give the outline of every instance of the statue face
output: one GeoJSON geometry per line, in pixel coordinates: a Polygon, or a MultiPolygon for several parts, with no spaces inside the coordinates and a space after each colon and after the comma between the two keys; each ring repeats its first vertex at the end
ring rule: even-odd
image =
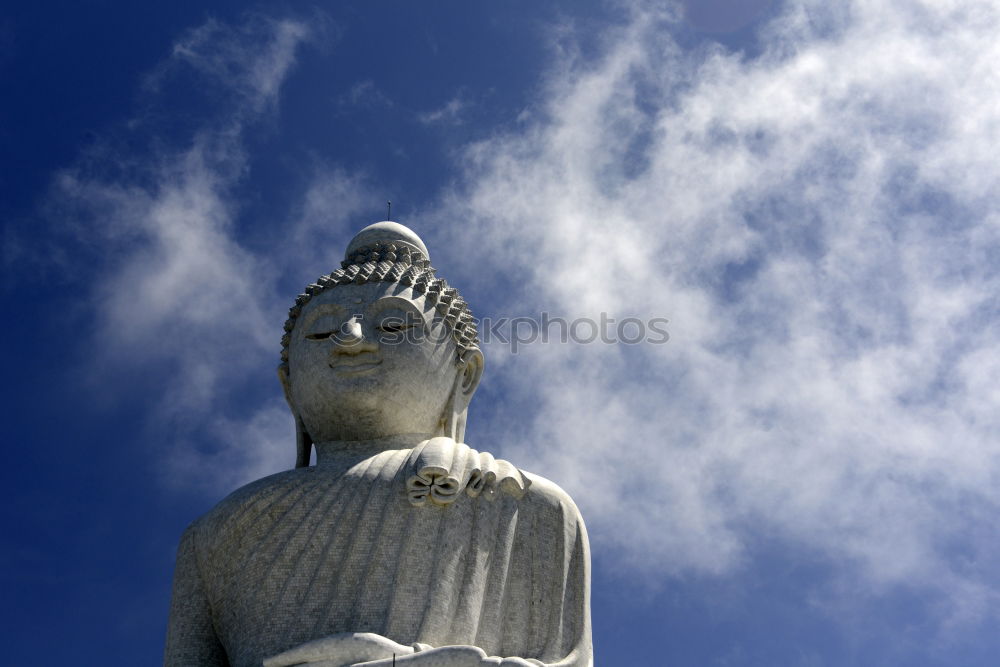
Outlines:
{"type": "Polygon", "coordinates": [[[438,434],[462,367],[456,356],[456,346],[445,323],[432,307],[427,308],[424,297],[399,284],[379,282],[359,285],[342,285],[313,296],[296,321],[289,345],[289,395],[311,438],[317,442],[336,440],[364,440],[405,433],[438,434]]]}

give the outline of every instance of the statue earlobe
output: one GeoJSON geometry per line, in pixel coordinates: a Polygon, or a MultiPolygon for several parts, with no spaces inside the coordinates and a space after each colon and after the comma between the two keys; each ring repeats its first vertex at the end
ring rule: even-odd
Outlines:
{"type": "Polygon", "coordinates": [[[484,358],[481,351],[477,348],[472,348],[462,353],[458,365],[458,371],[451,395],[445,409],[445,413],[442,417],[443,434],[458,442],[463,442],[466,424],[467,408],[481,380],[484,366],[484,358]]]}
{"type": "Polygon", "coordinates": [[[295,422],[296,436],[296,468],[309,467],[313,442],[296,410],[291,394],[291,387],[287,364],[283,364],[278,367],[277,371],[286,401],[292,413],[295,422]]]}
{"type": "Polygon", "coordinates": [[[296,433],[296,462],[295,467],[300,468],[309,467],[313,442],[302,421],[298,415],[293,413],[295,419],[296,433]]]}

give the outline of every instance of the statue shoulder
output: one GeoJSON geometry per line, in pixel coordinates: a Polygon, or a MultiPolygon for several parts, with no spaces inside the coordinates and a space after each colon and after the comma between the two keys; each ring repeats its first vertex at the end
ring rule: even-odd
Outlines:
{"type": "Polygon", "coordinates": [[[236,489],[190,525],[187,532],[192,533],[192,537],[199,540],[214,539],[229,532],[236,526],[256,521],[259,513],[266,508],[271,510],[297,496],[295,490],[313,479],[315,468],[300,468],[281,472],[262,478],[236,489]]]}
{"type": "Polygon", "coordinates": [[[521,469],[522,474],[530,481],[526,498],[546,505],[557,506],[567,509],[574,515],[579,516],[580,512],[570,495],[556,483],[540,475],[521,469]]]}
{"type": "Polygon", "coordinates": [[[530,482],[527,492],[519,502],[532,515],[541,521],[540,526],[548,526],[549,531],[557,531],[546,533],[550,538],[554,535],[561,536],[570,541],[583,559],[585,569],[589,566],[589,540],[586,525],[579,509],[569,494],[553,481],[533,473],[521,471],[530,482]]]}

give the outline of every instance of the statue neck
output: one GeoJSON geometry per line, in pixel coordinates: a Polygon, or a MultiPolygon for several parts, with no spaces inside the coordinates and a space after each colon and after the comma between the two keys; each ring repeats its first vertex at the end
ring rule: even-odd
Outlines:
{"type": "Polygon", "coordinates": [[[432,438],[435,434],[414,434],[398,434],[369,440],[347,441],[328,441],[315,443],[317,455],[317,468],[341,472],[362,461],[386,450],[411,449],[424,440],[432,438]]]}

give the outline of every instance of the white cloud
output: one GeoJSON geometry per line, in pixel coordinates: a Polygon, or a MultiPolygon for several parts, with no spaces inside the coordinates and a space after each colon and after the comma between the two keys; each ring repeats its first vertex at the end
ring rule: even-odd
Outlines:
{"type": "Polygon", "coordinates": [[[440,107],[426,112],[419,113],[417,116],[418,121],[426,125],[441,124],[457,125],[463,122],[463,115],[469,108],[473,104],[467,99],[467,95],[464,91],[460,91],[440,107]]]}
{"type": "Polygon", "coordinates": [[[372,80],[368,79],[357,83],[350,88],[346,93],[338,97],[338,101],[341,106],[345,106],[367,108],[385,108],[392,107],[394,104],[391,98],[376,85],[372,80]]]}
{"type": "MultiPolygon", "coordinates": [[[[1000,173],[993,154],[1000,138],[999,12],[992,2],[794,2],[764,29],[764,53],[754,60],[718,49],[683,51],[671,41],[671,17],[637,4],[628,25],[608,34],[598,62],[583,60],[567,46],[527,127],[468,147],[466,182],[433,217],[464,222],[447,277],[459,285],[495,282],[506,314],[668,316],[671,343],[641,348],[526,349],[520,357],[488,365],[505,387],[524,387],[515,406],[538,405],[524,446],[506,441],[504,454],[563,483],[582,504],[596,544],[644,572],[732,573],[747,563],[752,535],[767,534],[821,555],[875,591],[898,585],[933,588],[954,618],[987,612],[998,593],[997,567],[967,568],[961,562],[997,562],[997,541],[978,528],[979,517],[995,515],[1000,503],[1000,400],[997,363],[1000,278],[1000,173]]],[[[501,443],[518,416],[496,405],[489,426],[470,424],[470,435],[501,443]]]]}
{"type": "MultiPolygon", "coordinates": [[[[252,15],[241,25],[230,25],[211,19],[184,34],[173,46],[171,59],[166,63],[167,71],[177,63],[185,63],[201,73],[208,84],[231,90],[249,105],[249,111],[255,115],[277,101],[280,88],[296,58],[296,52],[301,43],[314,36],[316,26],[311,28],[301,21],[290,19],[277,20],[259,15],[252,15]]],[[[165,73],[162,68],[153,78],[154,85],[165,73]]]]}
{"type": "MultiPolygon", "coordinates": [[[[184,35],[174,47],[171,59],[153,74],[151,94],[177,72],[179,62],[196,69],[202,83],[220,92],[217,114],[207,113],[186,144],[179,147],[158,136],[154,153],[121,155],[105,149],[96,160],[81,159],[78,165],[57,175],[52,206],[75,213],[67,222],[86,242],[103,249],[102,264],[90,297],[97,318],[92,360],[103,378],[109,368],[147,367],[164,379],[149,404],[159,439],[172,439],[163,455],[173,460],[174,469],[200,457],[195,438],[187,437],[208,428],[226,392],[234,392],[249,371],[276,365],[281,313],[287,306],[274,290],[282,268],[270,257],[257,256],[238,241],[235,225],[241,210],[232,193],[248,168],[242,137],[246,127],[273,109],[282,83],[294,65],[297,47],[310,37],[310,30],[301,22],[250,17],[245,24],[232,26],[211,20],[184,35]]],[[[224,467],[230,477],[241,478],[241,471],[262,469],[271,455],[256,448],[266,446],[268,437],[247,437],[224,467]]],[[[252,424],[274,424],[270,408],[252,424]]],[[[206,473],[217,472],[208,456],[202,469],[206,473]]]]}
{"type": "Polygon", "coordinates": [[[184,493],[190,492],[192,486],[216,497],[220,490],[230,490],[279,471],[290,469],[294,463],[294,448],[290,445],[294,432],[294,422],[284,401],[265,404],[257,408],[249,418],[235,419],[222,415],[211,418],[204,425],[205,438],[196,446],[193,442],[187,447],[175,447],[165,469],[169,482],[184,493]],[[213,444],[205,449],[204,440],[213,444]]]}
{"type": "Polygon", "coordinates": [[[311,177],[298,208],[296,217],[286,241],[289,245],[287,255],[296,258],[296,264],[309,272],[304,279],[310,282],[320,275],[338,267],[341,258],[338,253],[356,231],[357,221],[363,211],[369,211],[373,202],[380,202],[379,198],[370,189],[365,172],[349,173],[343,169],[320,163],[313,166],[311,177]]]}

